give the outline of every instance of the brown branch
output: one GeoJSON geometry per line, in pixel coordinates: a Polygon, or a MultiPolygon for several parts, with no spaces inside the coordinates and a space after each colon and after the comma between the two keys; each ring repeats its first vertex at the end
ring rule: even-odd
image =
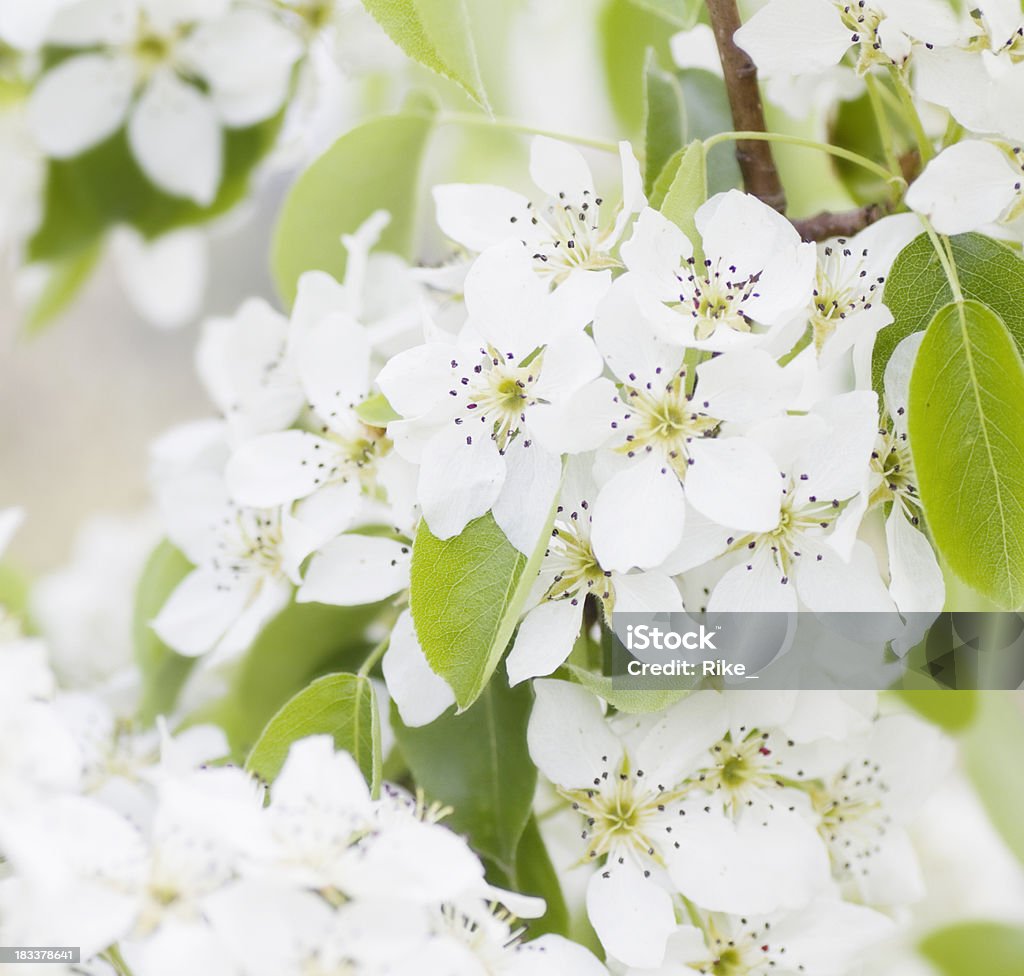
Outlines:
{"type": "MultiPolygon", "coordinates": [[[[747,54],[735,45],[733,37],[741,25],[736,0],[705,0],[721,60],[734,127],[736,131],[766,131],[764,114],[758,83],[756,67],[747,54]]],[[[775,164],[770,143],[758,141],[736,141],[736,154],[746,190],[780,212],[785,212],[786,198],[775,164]]]]}
{"type": "Polygon", "coordinates": [[[834,237],[850,237],[888,214],[889,209],[881,204],[871,204],[853,210],[838,212],[825,211],[811,217],[792,221],[803,241],[819,241],[834,237]]]}

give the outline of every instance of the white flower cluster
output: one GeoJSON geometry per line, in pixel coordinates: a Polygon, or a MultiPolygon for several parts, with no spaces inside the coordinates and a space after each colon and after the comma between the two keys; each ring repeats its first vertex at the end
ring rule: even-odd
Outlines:
{"type": "MultiPolygon", "coordinates": [[[[162,722],[158,730],[136,731],[95,693],[58,691],[42,640],[22,636],[17,621],[8,616],[0,640],[0,940],[6,945],[67,945],[80,947],[86,969],[63,970],[159,976],[183,970],[215,976],[283,976],[290,973],[404,974],[413,971],[444,976],[571,974],[598,976],[606,971],[587,950],[555,935],[524,942],[516,918],[542,915],[544,902],[490,887],[482,864],[463,839],[437,822],[444,813],[391,786],[374,800],[356,763],[325,735],[296,742],[271,788],[240,769],[218,763],[228,750],[220,729],[196,725],[172,738],[162,722]]],[[[0,528],[7,536],[18,516],[11,511],[0,516],[0,528]]]]}
{"type": "Polygon", "coordinates": [[[817,974],[849,973],[865,950],[895,928],[886,912],[924,894],[918,862],[905,827],[928,792],[940,783],[951,763],[952,745],[934,727],[904,714],[878,717],[873,693],[697,693],[660,714],[605,718],[598,700],[576,684],[541,679],[529,729],[530,755],[581,819],[579,855],[594,865],[585,896],[589,918],[610,958],[619,959],[630,976],[817,974]]]}
{"type": "MultiPolygon", "coordinates": [[[[771,0],[736,33],[736,41],[753,59],[770,86],[800,79],[811,86],[838,65],[852,47],[856,52],[856,71],[862,75],[887,67],[925,104],[944,108],[962,129],[956,140],[945,140],[941,153],[929,162],[906,196],[907,206],[930,217],[937,231],[949,235],[977,229],[1019,240],[1024,232],[1024,157],[1021,150],[1024,129],[1024,12],[1017,0],[980,0],[957,14],[953,5],[935,0],[873,0],[850,4],[828,0],[771,0]]],[[[845,91],[856,95],[858,87],[846,85],[845,91]]]]}
{"type": "MultiPolygon", "coordinates": [[[[715,196],[698,210],[693,239],[645,203],[635,158],[622,144],[623,203],[614,207],[597,191],[584,158],[571,147],[540,136],[533,143],[531,174],[546,198],[535,202],[501,187],[446,185],[436,190],[439,224],[470,258],[441,270],[413,271],[391,256],[368,254],[385,217],[378,214],[346,241],[349,259],[344,285],[317,271],[303,276],[290,321],[258,301],[208,324],[199,351],[199,370],[225,418],[173,431],[155,449],[154,476],[168,535],[198,567],[173,594],[154,624],[162,639],[183,654],[238,654],[298,586],[297,600],[347,605],[406,599],[413,532],[421,514],[433,535],[446,540],[489,512],[513,545],[527,555],[539,546],[552,509],[558,506],[541,571],[507,662],[512,682],[550,674],[565,661],[581,629],[585,598],[592,594],[608,619],[616,610],[860,610],[883,614],[898,638],[901,612],[941,610],[945,588],[933,551],[923,532],[905,426],[906,389],[917,337],[901,345],[887,367],[885,404],[869,388],[873,336],[892,319],[881,300],[883,280],[896,253],[921,230],[914,214],[883,219],[853,239],[805,245],[787,219],[738,190],[715,196]]],[[[383,672],[407,723],[428,723],[453,702],[451,690],[427,665],[406,610],[393,630],[383,672]]]]}

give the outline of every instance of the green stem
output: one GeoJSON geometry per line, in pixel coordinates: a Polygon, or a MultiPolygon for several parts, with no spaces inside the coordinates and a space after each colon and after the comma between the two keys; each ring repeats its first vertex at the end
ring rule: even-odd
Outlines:
{"type": "Polygon", "coordinates": [[[497,129],[527,135],[538,135],[618,155],[619,149],[617,144],[582,136],[546,130],[512,120],[498,117],[490,118],[486,116],[469,113],[446,112],[439,115],[436,124],[497,129]]]}
{"type": "Polygon", "coordinates": [[[809,325],[791,349],[780,357],[777,362],[780,367],[785,367],[802,352],[812,344],[814,333],[813,326],[809,325]]]}
{"type": "Polygon", "coordinates": [[[893,129],[881,96],[877,79],[872,74],[866,74],[865,79],[868,93],[886,160],[890,172],[897,173],[901,171],[895,149],[893,129]]]}
{"type": "Polygon", "coordinates": [[[100,956],[106,959],[114,970],[121,976],[132,976],[132,972],[123,958],[119,948],[115,943],[100,956]]]}
{"type": "Polygon", "coordinates": [[[957,270],[949,239],[943,235],[939,235],[929,221],[921,217],[931,242],[949,283],[955,302],[962,305],[964,300],[957,270]]]}
{"type": "Polygon", "coordinates": [[[868,158],[844,148],[782,133],[766,132],[741,131],[718,133],[704,141],[705,152],[722,142],[742,140],[775,142],[793,145],[824,152],[837,157],[845,159],[879,176],[891,186],[896,185],[902,190],[904,182],[901,177],[868,158]]]}
{"type": "Polygon", "coordinates": [[[895,66],[890,66],[890,75],[893,79],[897,95],[902,105],[904,117],[912,129],[921,159],[922,165],[926,164],[934,155],[934,148],[924,128],[915,104],[912,93],[902,72],[895,66]]]}
{"type": "Polygon", "coordinates": [[[386,637],[373,648],[360,668],[357,676],[366,678],[381,659],[389,646],[390,636],[386,637]]]}

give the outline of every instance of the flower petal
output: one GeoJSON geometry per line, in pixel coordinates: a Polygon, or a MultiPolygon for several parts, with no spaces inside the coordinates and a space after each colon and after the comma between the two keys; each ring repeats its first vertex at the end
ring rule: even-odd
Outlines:
{"type": "Polygon", "coordinates": [[[128,59],[97,54],[84,54],[64,61],[46,73],[36,85],[28,102],[28,115],[30,127],[42,150],[51,157],[61,158],[73,157],[105,140],[120,128],[127,115],[132,95],[133,81],[132,67],[128,59]]]}
{"type": "Polygon", "coordinates": [[[419,727],[430,723],[455,703],[455,697],[449,685],[430,668],[416,636],[411,613],[404,610],[392,630],[389,646],[382,662],[383,672],[388,691],[397,706],[403,722],[410,727],[419,727]]]}
{"type": "Polygon", "coordinates": [[[520,624],[516,638],[506,663],[510,684],[514,686],[526,679],[549,675],[567,659],[579,634],[582,621],[583,599],[561,599],[541,603],[529,612],[520,624]]]}
{"type": "Polygon", "coordinates": [[[296,597],[297,602],[317,602],[342,606],[353,606],[376,603],[408,587],[412,551],[408,545],[391,539],[350,534],[339,537],[322,548],[313,558],[305,574],[305,580],[296,597]]]}
{"type": "Polygon", "coordinates": [[[493,507],[493,516],[509,541],[521,552],[529,557],[537,546],[551,510],[562,478],[561,458],[537,444],[525,447],[522,438],[516,438],[505,453],[507,475],[500,494],[493,507]]]}
{"type": "Polygon", "coordinates": [[[743,437],[711,439],[695,439],[688,447],[692,463],[688,466],[684,486],[687,500],[706,517],[724,526],[756,532],[770,531],[778,525],[783,482],[771,456],[762,448],[743,437]]]}
{"type": "Polygon", "coordinates": [[[128,131],[131,148],[142,169],[157,187],[172,195],[187,198],[204,207],[213,203],[221,182],[223,162],[223,139],[219,121],[211,103],[197,88],[182,81],[169,71],[162,71],[153,76],[131,114],[128,131]]]}
{"type": "Polygon", "coordinates": [[[530,173],[532,181],[550,197],[557,199],[561,193],[569,202],[582,203],[585,193],[592,195],[594,191],[593,178],[589,167],[581,153],[566,143],[543,136],[535,136],[531,142],[530,173]]]}
{"type": "Polygon", "coordinates": [[[851,32],[845,26],[833,5],[815,0],[772,0],[746,21],[735,34],[735,44],[749,54],[763,77],[794,75],[821,72],[837,64],[851,44],[851,32]]]}
{"type": "Polygon", "coordinates": [[[242,613],[249,596],[246,587],[241,585],[225,586],[223,576],[201,567],[189,574],[174,590],[152,623],[153,629],[163,642],[182,655],[194,657],[205,653],[211,649],[242,613]]]}
{"type": "Polygon", "coordinates": [[[533,235],[529,202],[524,196],[502,187],[480,184],[447,184],[434,187],[433,192],[438,226],[450,239],[472,251],[480,252],[511,237],[518,239],[530,239],[533,235]]]}

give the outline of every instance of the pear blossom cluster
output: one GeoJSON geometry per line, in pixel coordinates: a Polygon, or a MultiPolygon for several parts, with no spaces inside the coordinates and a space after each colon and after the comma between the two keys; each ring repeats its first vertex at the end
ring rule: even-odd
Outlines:
{"type": "MultiPolygon", "coordinates": [[[[352,0],[318,2],[211,0],[5,0],[0,6],[0,44],[5,45],[5,100],[0,112],[0,155],[6,176],[0,196],[0,244],[25,264],[22,289],[28,299],[39,289],[48,259],[33,258],[28,245],[43,221],[48,195],[48,164],[76,165],[98,153],[122,132],[129,154],[147,181],[187,215],[154,237],[144,215],[125,207],[124,221],[109,233],[109,250],[128,298],[146,320],[163,329],[183,324],[198,316],[207,279],[208,233],[197,225],[236,176],[230,141],[234,132],[281,123],[287,141],[297,114],[314,115],[337,79],[325,77],[325,61],[338,74],[335,52],[342,23],[355,37],[352,0]]],[[[388,63],[377,42],[378,62],[388,63]]],[[[121,179],[111,162],[110,180],[121,179]]]]}
{"type": "MultiPolygon", "coordinates": [[[[834,97],[848,99],[863,94],[865,76],[882,77],[887,71],[912,98],[922,113],[948,113],[949,127],[926,132],[932,142],[942,140],[936,157],[922,159],[923,169],[905,195],[906,206],[930,218],[937,232],[950,235],[976,230],[1019,242],[1024,204],[1024,157],[1020,146],[1024,138],[1024,13],[1016,0],[986,0],[961,9],[940,0],[866,0],[850,4],[820,0],[770,0],[736,32],[735,42],[750,55],[767,84],[768,95],[800,115],[810,93],[824,82],[834,97]]],[[[681,50],[693,45],[680,38],[681,50]]]]}
{"type": "MultiPolygon", "coordinates": [[[[186,964],[191,972],[238,976],[331,971],[366,974],[432,973],[437,976],[542,973],[599,976],[607,971],[588,950],[555,934],[522,941],[530,920],[544,913],[544,901],[495,888],[485,881],[484,866],[465,840],[442,824],[446,811],[390,784],[375,798],[351,755],[337,751],[331,736],[314,736],[295,742],[272,786],[225,761],[229,744],[218,726],[196,725],[172,734],[169,720],[142,730],[101,686],[62,689],[50,667],[44,640],[24,635],[21,619],[5,609],[0,651],[0,939],[11,945],[72,945],[80,948],[84,968],[61,967],[69,972],[161,974],[186,964]]],[[[20,517],[14,510],[0,514],[0,532],[9,537],[20,517]]]]}
{"type": "Polygon", "coordinates": [[[526,557],[541,549],[540,569],[506,662],[511,683],[552,674],[565,662],[582,630],[589,600],[608,623],[616,612],[754,610],[871,611],[890,623],[888,636],[907,649],[901,614],[941,610],[945,586],[922,520],[906,426],[907,387],[919,336],[906,340],[890,358],[881,399],[870,387],[870,356],[875,334],[893,320],[881,297],[893,257],[922,230],[913,213],[885,218],[853,238],[804,244],[790,223],[758,200],[735,190],[714,196],[698,210],[690,235],[645,203],[633,151],[621,145],[622,192],[598,191],[585,159],[569,145],[537,136],[529,170],[540,192],[531,199],[501,187],[445,184],[435,191],[439,224],[458,248],[448,266],[420,269],[371,250],[389,216],[377,213],[343,242],[349,256],[343,283],[319,271],[303,275],[289,319],[258,300],[207,324],[198,350],[198,369],[223,417],[172,430],[154,445],[152,473],[167,535],[195,565],[152,624],[174,650],[218,664],[242,654],[265,623],[291,600],[349,606],[388,601],[398,614],[383,663],[389,690],[407,724],[427,724],[454,703],[453,691],[426,663],[407,602],[412,546],[420,522],[438,539],[450,539],[486,515],[526,557]]]}
{"type": "Polygon", "coordinates": [[[874,693],[792,693],[699,691],[662,712],[641,716],[603,713],[601,701],[575,683],[546,679],[535,682],[537,697],[529,728],[530,755],[579,819],[579,858],[593,867],[585,893],[588,916],[609,958],[618,960],[629,974],[691,974],[848,973],[896,928],[889,913],[921,896],[921,874],[907,829],[922,798],[939,784],[952,762],[952,745],[933,726],[904,714],[879,715],[874,693]]]}

